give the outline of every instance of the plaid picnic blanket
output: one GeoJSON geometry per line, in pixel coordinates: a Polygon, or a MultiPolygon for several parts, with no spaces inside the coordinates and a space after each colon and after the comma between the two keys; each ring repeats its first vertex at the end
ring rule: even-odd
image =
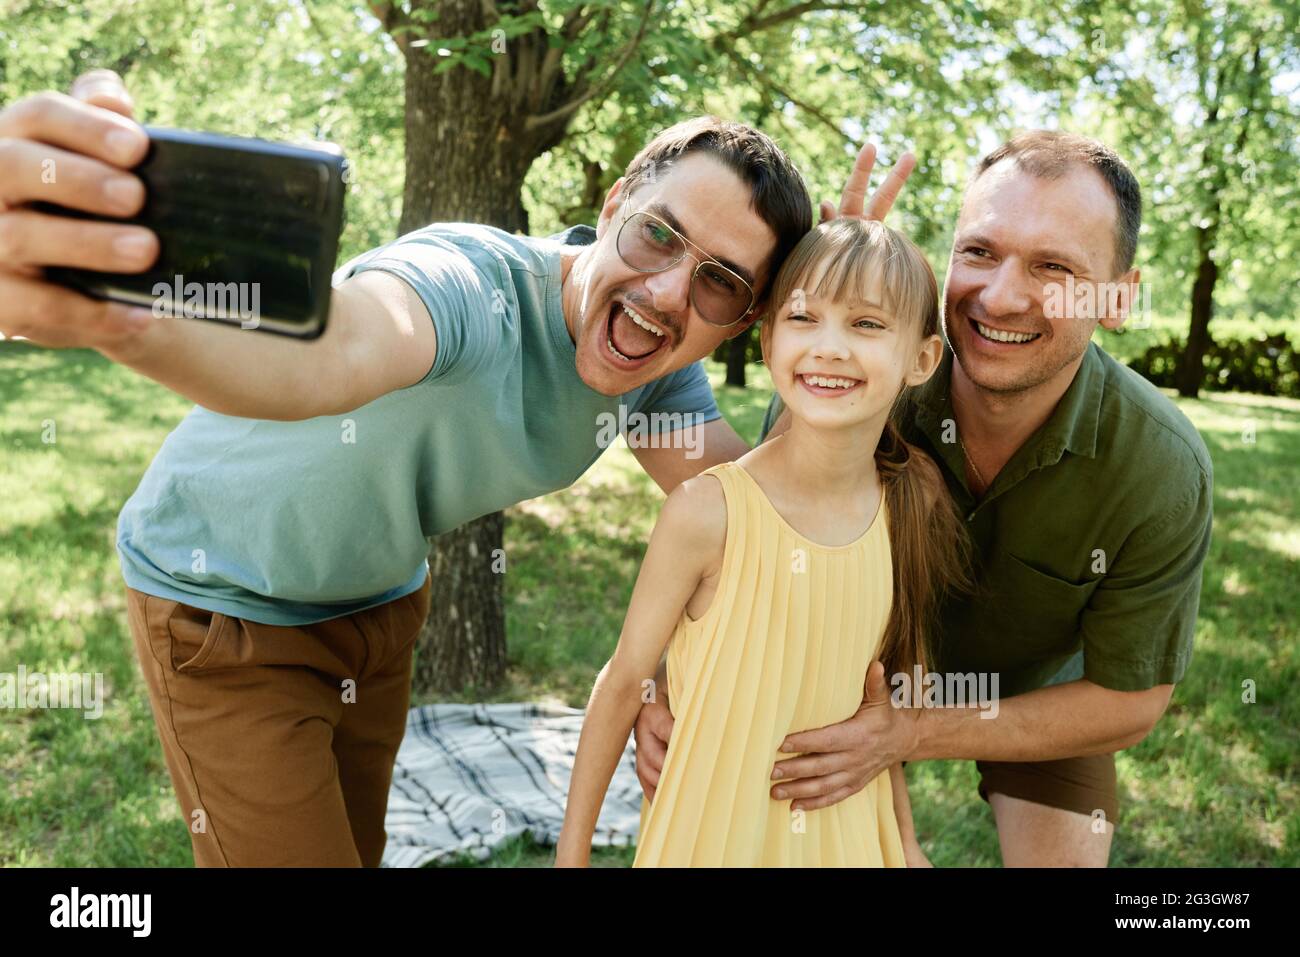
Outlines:
{"type": "MultiPolygon", "coordinates": [[[[388,839],[382,863],[383,867],[416,867],[462,852],[486,859],[495,845],[528,831],[537,842],[553,845],[558,841],[584,710],[537,703],[433,704],[409,710],[407,730],[396,761],[386,817],[388,839]]],[[[592,841],[595,846],[634,845],[638,829],[642,792],[635,772],[632,738],[613,776],[592,841]]]]}

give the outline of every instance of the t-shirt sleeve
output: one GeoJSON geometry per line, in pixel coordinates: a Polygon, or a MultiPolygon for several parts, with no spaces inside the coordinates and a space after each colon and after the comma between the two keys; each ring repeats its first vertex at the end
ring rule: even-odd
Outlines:
{"type": "Polygon", "coordinates": [[[462,249],[452,243],[417,232],[349,261],[335,272],[332,282],[335,286],[359,272],[376,269],[395,275],[414,289],[427,309],[434,325],[436,341],[435,361],[421,383],[449,381],[470,375],[500,347],[504,323],[501,317],[511,305],[504,290],[491,282],[462,249]]]}
{"type": "Polygon", "coordinates": [[[1201,471],[1199,482],[1193,483],[1191,493],[1174,507],[1132,532],[1094,592],[1081,618],[1085,679],[1114,690],[1135,691],[1180,681],[1191,660],[1204,565],[1212,533],[1212,473],[1201,471]]]}
{"type": "Polygon", "coordinates": [[[705,370],[701,362],[697,362],[649,384],[634,407],[634,411],[650,416],[654,413],[661,413],[649,419],[650,433],[664,433],[688,426],[700,425],[721,417],[705,370]]]}

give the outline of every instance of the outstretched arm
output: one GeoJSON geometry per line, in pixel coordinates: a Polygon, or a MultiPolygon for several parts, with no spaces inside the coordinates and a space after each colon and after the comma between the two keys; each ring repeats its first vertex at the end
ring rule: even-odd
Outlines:
{"type": "Polygon", "coordinates": [[[277,420],[298,420],[351,411],[389,392],[418,383],[434,364],[436,341],[433,322],[415,290],[395,276],[375,270],[356,274],[332,290],[327,330],[317,339],[306,343],[199,320],[154,318],[143,332],[99,349],[103,354],[211,410],[228,415],[277,420]]]}
{"type": "Polygon", "coordinates": [[[300,419],[348,411],[388,392],[418,382],[433,365],[437,343],[429,314],[416,292],[396,277],[377,273],[356,275],[334,290],[326,332],[315,341],[302,342],[195,319],[154,318],[148,310],[92,298],[45,280],[45,267],[64,266],[131,273],[147,270],[159,253],[157,237],[144,227],[83,220],[36,211],[29,205],[40,200],[110,218],[134,215],[146,201],[143,185],[130,171],[148,151],[148,136],[132,119],[133,104],[118,75],[102,70],[78,78],[71,97],[49,91],[17,102],[0,112],[0,332],[43,346],[92,348],[214,411],[255,418],[300,419]]]}

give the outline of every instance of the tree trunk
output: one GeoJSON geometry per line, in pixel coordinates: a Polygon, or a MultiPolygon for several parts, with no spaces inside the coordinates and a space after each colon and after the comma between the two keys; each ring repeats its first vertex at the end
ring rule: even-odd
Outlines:
{"type": "MultiPolygon", "coordinates": [[[[1208,103],[1201,156],[1201,169],[1212,171],[1208,179],[1208,214],[1196,230],[1197,270],[1192,290],[1190,324],[1187,344],[1175,375],[1179,396],[1197,398],[1204,375],[1204,358],[1212,342],[1209,331],[1214,305],[1213,297],[1219,274],[1218,264],[1213,257],[1223,216],[1223,195],[1228,175],[1228,159],[1209,147],[1216,142],[1215,129],[1220,122],[1220,109],[1225,91],[1234,85],[1225,78],[1236,75],[1237,61],[1229,60],[1227,66],[1219,71],[1214,83],[1215,99],[1208,103]]],[[[1242,156],[1249,133],[1249,122],[1262,84],[1261,63],[1261,45],[1257,36],[1248,59],[1250,64],[1244,91],[1245,106],[1237,112],[1239,122],[1232,157],[1242,156]]],[[[1206,88],[1205,81],[1210,69],[1209,64],[1202,55],[1200,69],[1202,93],[1206,88]]]]}
{"type": "MultiPolygon", "coordinates": [[[[608,82],[592,86],[594,76],[607,77],[608,65],[585,45],[609,24],[594,8],[578,6],[565,13],[558,30],[539,27],[507,37],[504,28],[493,29],[489,48],[475,42],[464,61],[445,61],[436,38],[482,38],[502,16],[494,4],[473,0],[406,0],[401,4],[373,1],[370,6],[405,56],[405,180],[400,232],[404,234],[433,222],[476,222],[527,234],[529,221],[522,201],[523,181],[534,160],[563,141],[575,111],[587,102],[595,106],[610,92],[608,82]],[[576,44],[587,51],[575,73],[563,69],[562,50],[576,44]]],[[[414,693],[425,695],[489,690],[503,679],[507,662],[503,591],[502,514],[495,512],[431,541],[432,604],[428,621],[417,643],[414,693]]],[[[652,8],[646,6],[635,33],[614,60],[615,70],[626,63],[644,35],[652,8]]],[[[537,3],[509,6],[536,12],[537,3]]]]}
{"type": "Polygon", "coordinates": [[[507,650],[504,616],[503,574],[494,573],[494,560],[503,542],[504,514],[497,511],[431,540],[429,559],[432,591],[429,617],[417,643],[413,689],[423,694],[471,693],[477,696],[498,684],[507,671],[507,650]]]}
{"type": "Polygon", "coordinates": [[[743,333],[729,340],[727,346],[726,371],[726,384],[744,388],[746,384],[746,359],[753,330],[752,326],[743,333]]]}
{"type": "Polygon", "coordinates": [[[1211,343],[1209,326],[1213,313],[1213,296],[1218,276],[1218,267],[1212,255],[1215,240],[1214,226],[1197,228],[1198,265],[1191,297],[1191,312],[1188,339],[1176,373],[1176,386],[1181,397],[1197,398],[1204,376],[1204,357],[1211,343]]]}
{"type": "MultiPolygon", "coordinates": [[[[455,68],[433,76],[436,61],[426,46],[406,48],[405,181],[400,232],[404,234],[433,222],[475,222],[489,224],[513,232],[526,232],[528,224],[521,197],[523,181],[534,155],[529,149],[511,149],[508,118],[501,116],[490,92],[490,79],[468,68],[455,68]]],[[[418,696],[490,690],[505,677],[507,657],[502,574],[494,572],[494,559],[502,555],[504,516],[499,512],[480,518],[430,541],[431,605],[428,621],[417,642],[413,690],[418,696]]],[[[438,27],[447,36],[465,35],[482,28],[479,5],[442,4],[438,27]]]]}

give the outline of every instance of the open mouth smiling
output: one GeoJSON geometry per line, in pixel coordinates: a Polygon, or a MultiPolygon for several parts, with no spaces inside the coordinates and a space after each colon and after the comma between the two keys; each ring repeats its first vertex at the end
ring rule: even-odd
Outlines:
{"type": "Polygon", "coordinates": [[[1023,345],[1040,339],[1043,333],[1026,333],[998,330],[971,319],[969,321],[972,328],[979,337],[987,342],[1002,345],[1023,345]]]}
{"type": "Polygon", "coordinates": [[[838,397],[849,394],[864,384],[864,380],[841,376],[836,376],[813,373],[799,373],[795,375],[796,381],[806,390],[818,396],[831,397],[838,397]]]}
{"type": "Polygon", "coordinates": [[[611,304],[605,328],[607,352],[621,368],[630,368],[642,366],[666,346],[671,347],[672,337],[665,328],[653,322],[622,302],[616,300],[611,304]]]}

